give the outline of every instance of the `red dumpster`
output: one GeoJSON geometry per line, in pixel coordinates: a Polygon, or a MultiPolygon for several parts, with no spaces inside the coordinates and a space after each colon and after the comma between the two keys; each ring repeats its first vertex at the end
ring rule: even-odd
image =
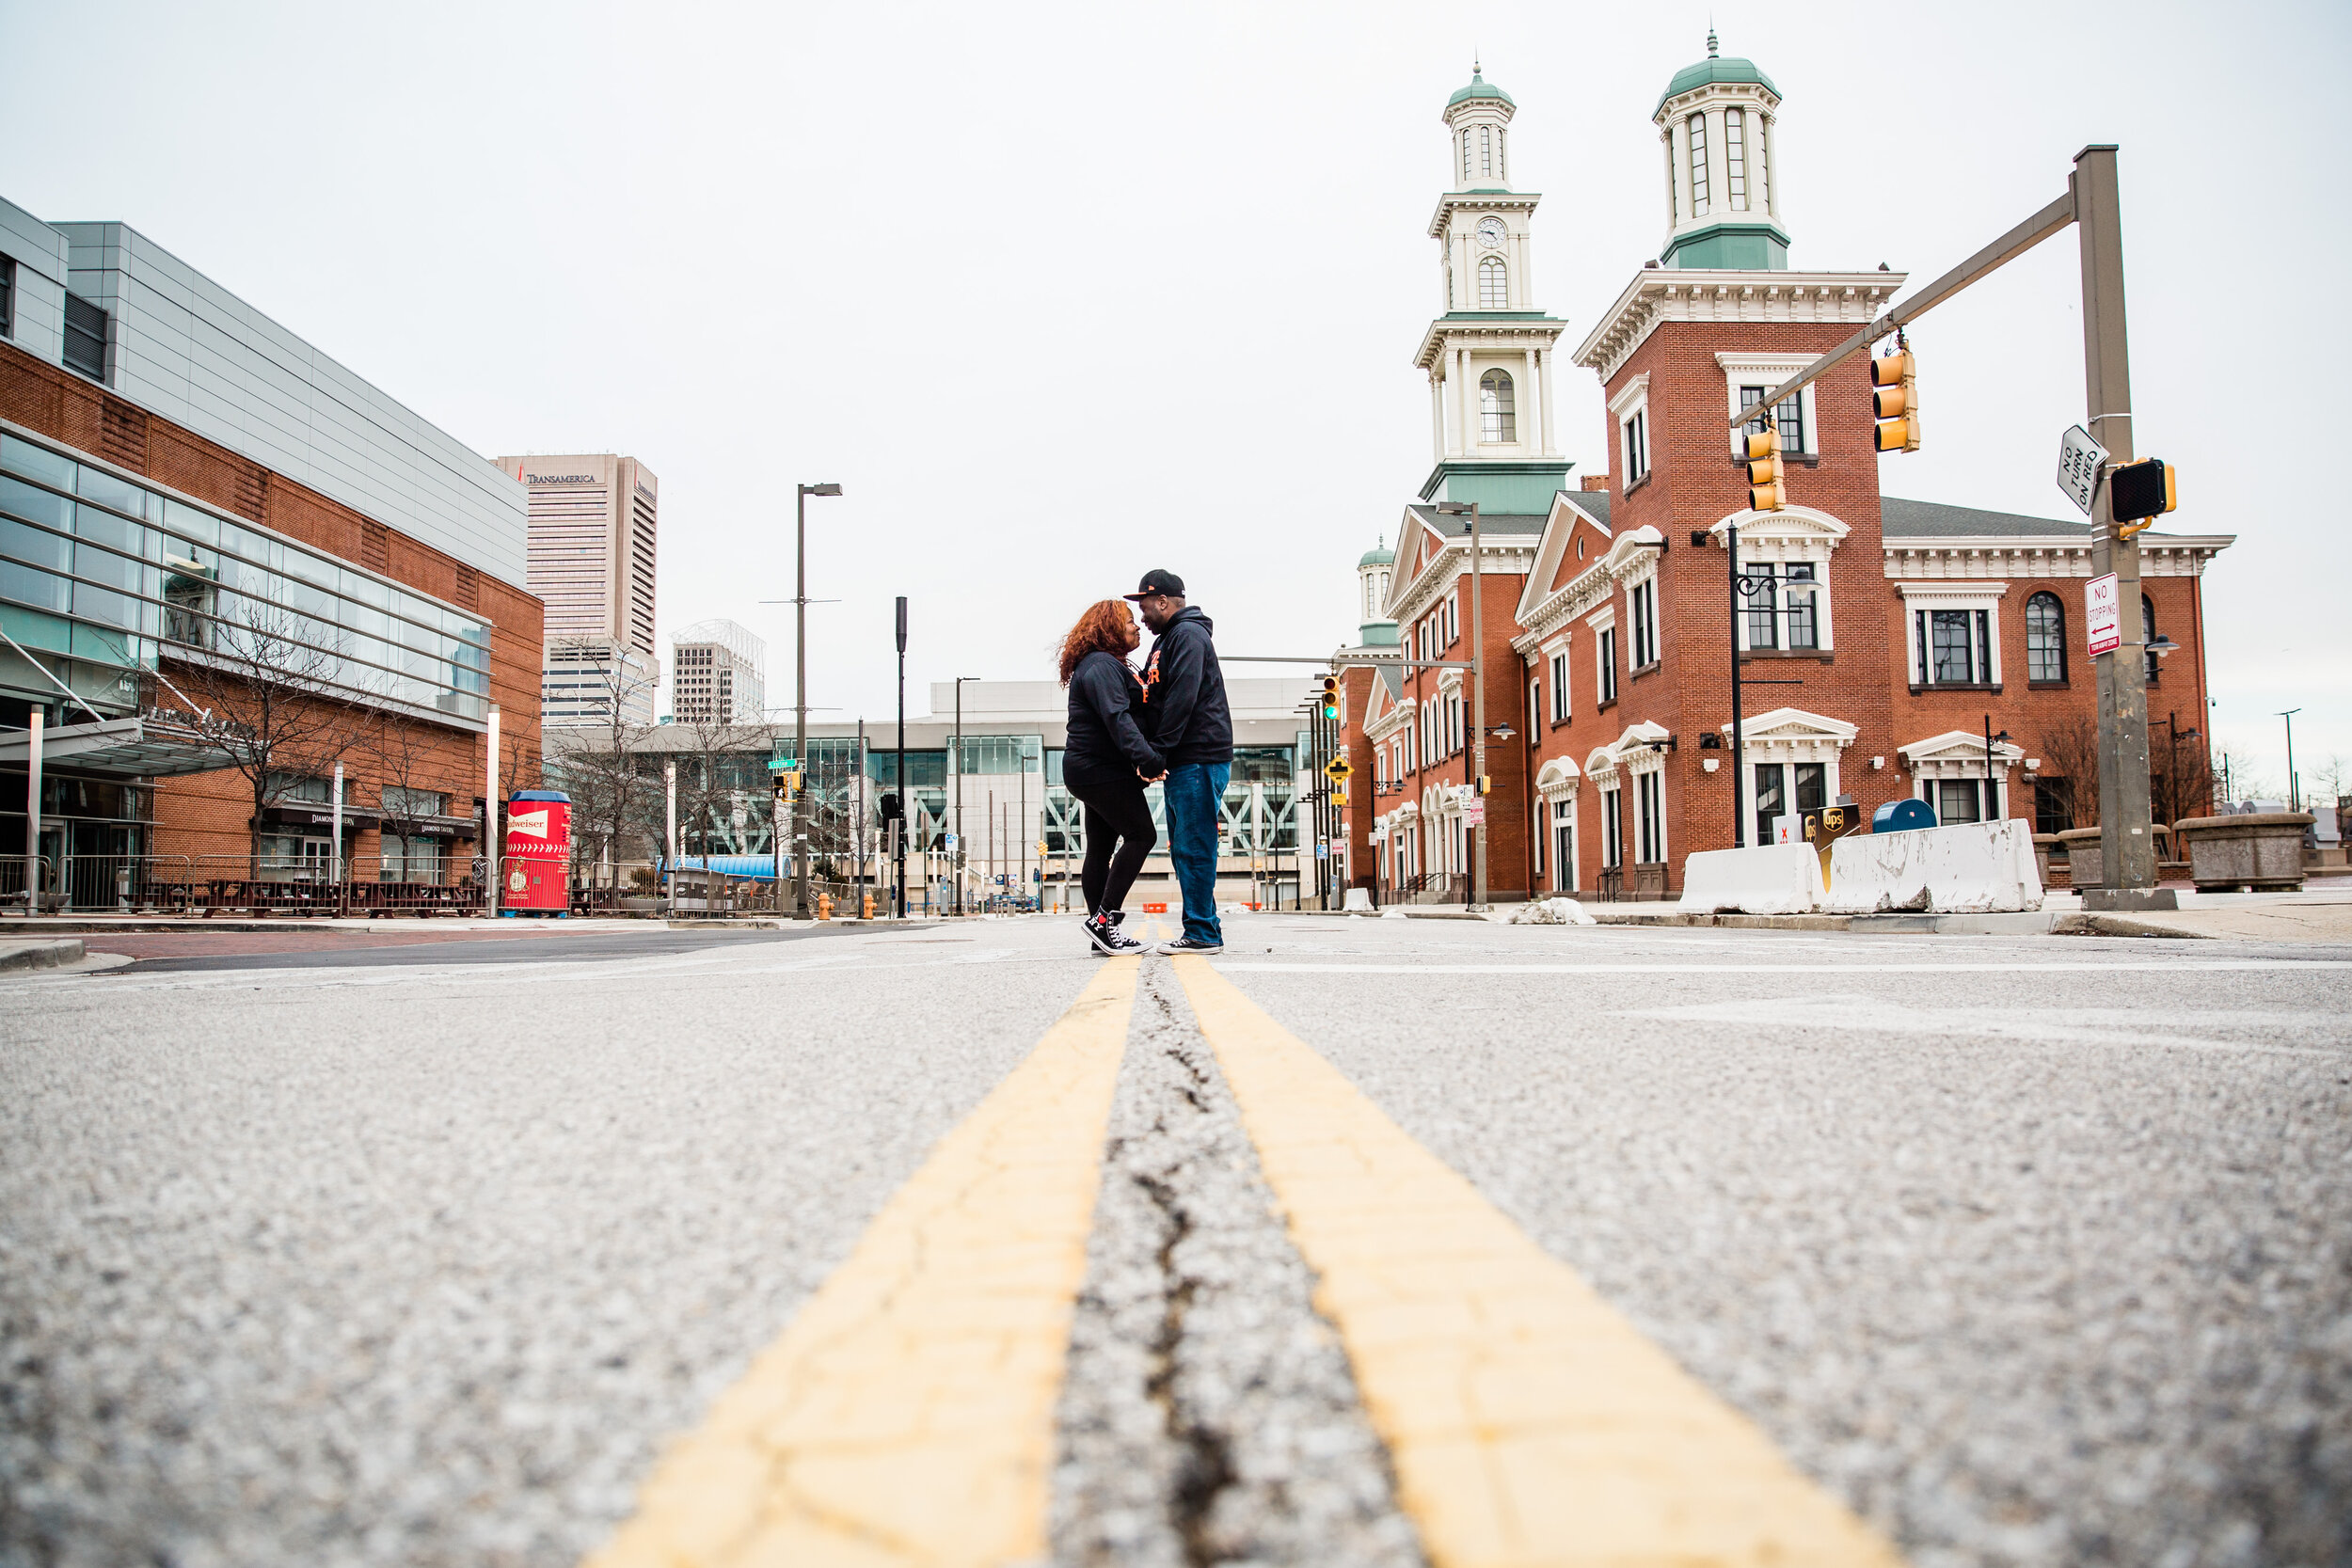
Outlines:
{"type": "Polygon", "coordinates": [[[551,914],[561,918],[568,914],[568,868],[571,852],[570,807],[567,794],[552,791],[519,791],[509,801],[501,894],[501,914],[551,914]]]}

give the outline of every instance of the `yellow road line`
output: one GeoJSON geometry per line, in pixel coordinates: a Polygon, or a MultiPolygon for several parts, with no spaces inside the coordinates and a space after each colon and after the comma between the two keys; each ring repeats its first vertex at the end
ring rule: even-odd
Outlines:
{"type": "Polygon", "coordinates": [[[1137,982],[1138,959],[1111,959],[1024,1061],[951,1132],[877,1216],[854,1250],[695,1430],[669,1449],[641,1492],[638,1510],[586,1568],[739,1568],[771,1563],[804,1568],[955,1567],[1012,1562],[1044,1554],[1053,1423],[1096,1194],[1109,1111],[1137,982]]]}
{"type": "Polygon", "coordinates": [[[1279,1025],[1200,958],[1176,958],[1174,967],[1224,1071],[1297,1246],[1319,1276],[1316,1303],[1341,1331],[1371,1420],[1392,1452],[1401,1499],[1438,1568],[1532,1568],[1535,1565],[1830,1568],[1900,1563],[1892,1547],[1787,1461],[1761,1431],[1689,1375],[1452,1170],[1409,1136],[1321,1056],[1279,1025]]]}

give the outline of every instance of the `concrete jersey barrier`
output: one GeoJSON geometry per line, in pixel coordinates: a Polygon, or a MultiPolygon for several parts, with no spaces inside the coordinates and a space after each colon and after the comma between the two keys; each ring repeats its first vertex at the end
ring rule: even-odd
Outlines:
{"type": "Polygon", "coordinates": [[[1825,907],[1829,912],[1853,914],[1891,912],[1982,913],[2040,910],[2043,899],[2027,823],[2014,818],[1908,832],[1853,835],[1833,846],[1825,907]]]}
{"type": "Polygon", "coordinates": [[[1687,913],[1740,912],[1758,914],[1809,913],[1820,910],[1823,898],[1820,857],[1811,844],[1794,843],[1692,853],[1685,861],[1681,911],[1687,913]]]}

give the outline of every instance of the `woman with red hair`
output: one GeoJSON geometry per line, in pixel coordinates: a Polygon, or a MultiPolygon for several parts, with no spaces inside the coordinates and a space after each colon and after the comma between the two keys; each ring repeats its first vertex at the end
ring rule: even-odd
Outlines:
{"type": "Polygon", "coordinates": [[[1165,776],[1164,761],[1144,736],[1134,716],[1144,691],[1125,657],[1138,646],[1141,638],[1127,602],[1113,597],[1089,606],[1059,644],[1058,676],[1069,691],[1068,730],[1062,781],[1083,805],[1084,858],[1081,879],[1089,910],[1084,930],[1095,949],[1106,955],[1142,953],[1148,946],[1119,930],[1124,898],[1157,839],[1143,786],[1165,776]]]}

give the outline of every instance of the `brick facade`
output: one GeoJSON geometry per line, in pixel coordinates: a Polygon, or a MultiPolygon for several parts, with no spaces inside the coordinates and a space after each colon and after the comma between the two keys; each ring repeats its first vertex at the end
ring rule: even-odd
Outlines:
{"type": "MultiPolygon", "coordinates": [[[[542,606],[539,599],[310,489],[9,345],[0,343],[0,416],[81,451],[481,616],[492,626],[488,701],[501,709],[505,774],[534,782],[539,774],[542,606]]],[[[426,722],[406,726],[406,746],[384,744],[380,720],[373,741],[345,753],[346,799],[356,814],[373,815],[387,783],[447,793],[453,814],[478,812],[486,768],[485,739],[468,731],[426,722]],[[406,760],[387,763],[383,753],[405,752],[406,760]]],[[[155,790],[153,853],[244,856],[250,852],[252,810],[249,784],[230,770],[162,780],[155,790]]],[[[358,833],[349,851],[362,861],[376,853],[378,834],[372,829],[358,833]]]]}

